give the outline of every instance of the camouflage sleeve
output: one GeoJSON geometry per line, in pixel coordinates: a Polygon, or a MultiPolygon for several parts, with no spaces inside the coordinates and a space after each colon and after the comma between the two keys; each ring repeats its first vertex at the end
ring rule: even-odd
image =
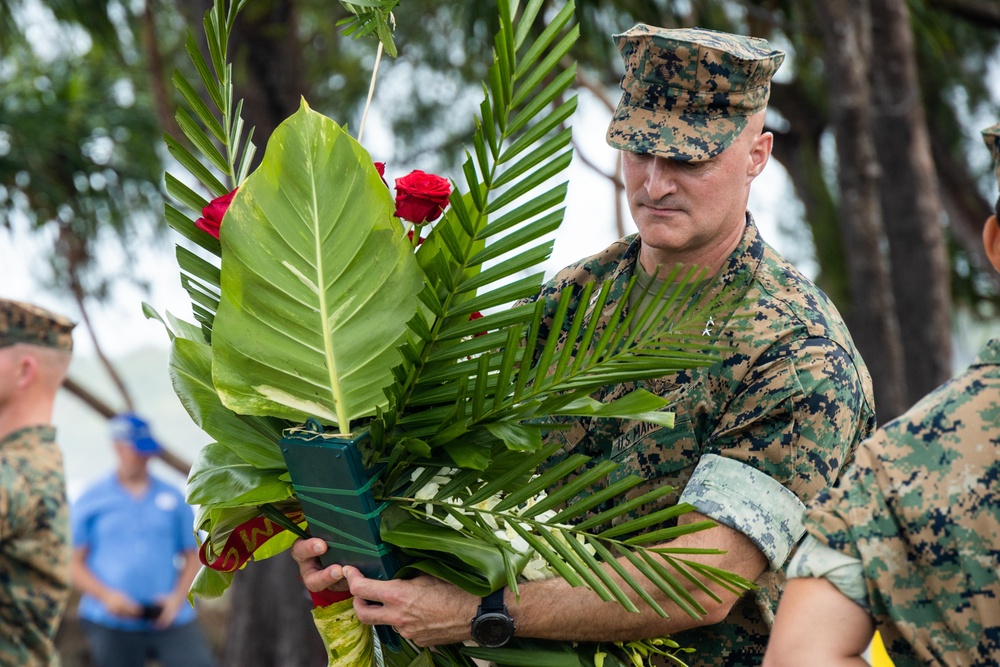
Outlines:
{"type": "Polygon", "coordinates": [[[842,553],[827,546],[811,535],[807,535],[790,561],[786,573],[789,578],[825,578],[847,597],[864,608],[867,612],[870,608],[867,588],[864,578],[862,560],[842,553]]]}
{"type": "Polygon", "coordinates": [[[0,459],[0,540],[6,540],[21,533],[25,530],[27,517],[23,504],[31,491],[25,487],[25,479],[16,472],[16,466],[12,465],[8,460],[0,459]]]}
{"type": "Polygon", "coordinates": [[[706,441],[706,451],[739,461],[766,474],[793,492],[803,503],[834,483],[857,442],[866,435],[859,426],[859,416],[869,412],[861,378],[850,354],[829,338],[804,338],[775,345],[759,358],[742,380],[719,423],[706,441]]]}
{"type": "Polygon", "coordinates": [[[767,558],[773,571],[779,569],[785,562],[791,550],[803,533],[802,518],[805,506],[793,493],[769,476],[747,465],[731,459],[711,454],[702,457],[680,497],[680,502],[690,503],[699,512],[748,536],[767,558]]]}

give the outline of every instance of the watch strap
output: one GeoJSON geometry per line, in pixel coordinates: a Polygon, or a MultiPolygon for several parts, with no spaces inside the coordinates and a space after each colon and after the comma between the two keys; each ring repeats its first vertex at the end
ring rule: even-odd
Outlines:
{"type": "Polygon", "coordinates": [[[505,611],[504,598],[504,594],[506,587],[502,586],[501,588],[482,598],[479,613],[501,613],[505,611]]]}

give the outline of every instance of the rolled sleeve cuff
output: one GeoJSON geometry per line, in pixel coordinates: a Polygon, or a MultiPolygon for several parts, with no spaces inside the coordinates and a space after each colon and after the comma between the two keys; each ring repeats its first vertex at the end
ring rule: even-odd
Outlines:
{"type": "Polygon", "coordinates": [[[803,519],[805,507],[798,497],[767,474],[740,462],[712,454],[702,456],[679,500],[691,504],[698,512],[747,536],[764,554],[773,570],[781,569],[794,546],[804,533],[803,519]]]}
{"type": "Polygon", "coordinates": [[[790,578],[825,578],[847,597],[867,610],[869,609],[867,589],[864,579],[862,561],[842,553],[824,544],[812,535],[807,535],[789,564],[786,575],[790,578]]]}

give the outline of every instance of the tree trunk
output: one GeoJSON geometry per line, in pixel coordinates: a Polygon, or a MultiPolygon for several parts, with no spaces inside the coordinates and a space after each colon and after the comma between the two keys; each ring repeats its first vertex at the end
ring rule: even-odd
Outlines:
{"type": "Polygon", "coordinates": [[[817,284],[844,313],[850,311],[850,284],[845,268],[845,257],[843,241],[839,228],[837,205],[823,176],[823,166],[820,156],[820,139],[828,123],[825,112],[809,102],[810,96],[796,84],[773,83],[769,106],[776,108],[788,122],[788,129],[783,132],[774,131],[776,135],[772,156],[784,167],[798,196],[805,208],[805,221],[812,233],[819,272],[815,280],[817,284]]]}
{"type": "MultiPolygon", "coordinates": [[[[874,54],[870,62],[879,64],[871,68],[874,115],[875,144],[884,177],[880,188],[883,221],[888,239],[893,290],[904,355],[907,406],[911,405],[951,376],[950,270],[942,223],[943,214],[917,74],[909,12],[904,0],[871,0],[874,54]]],[[[879,411],[882,418],[896,416],[879,411]]]]}
{"type": "MultiPolygon", "coordinates": [[[[309,89],[302,74],[304,70],[302,46],[297,38],[297,14],[294,0],[258,0],[246,6],[237,19],[230,46],[237,90],[244,99],[243,114],[249,126],[254,127],[254,139],[259,148],[263,148],[274,129],[297,110],[302,97],[309,98],[309,89]]],[[[263,149],[256,154],[255,165],[263,156],[263,149]]]]}
{"type": "Polygon", "coordinates": [[[324,667],[327,663],[325,648],[313,622],[310,611],[312,606],[304,585],[298,579],[298,568],[288,554],[281,554],[265,560],[251,563],[245,570],[237,572],[230,590],[231,608],[222,667],[324,667]]]}
{"type": "Polygon", "coordinates": [[[836,137],[840,199],[840,219],[851,291],[851,307],[845,314],[850,330],[873,376],[876,405],[880,422],[888,415],[899,415],[905,408],[903,352],[896,318],[889,265],[883,249],[886,245],[879,194],[880,173],[874,144],[868,65],[872,61],[870,8],[867,1],[829,0],[816,5],[826,47],[826,73],[831,89],[839,93],[831,99],[831,118],[836,137]]]}

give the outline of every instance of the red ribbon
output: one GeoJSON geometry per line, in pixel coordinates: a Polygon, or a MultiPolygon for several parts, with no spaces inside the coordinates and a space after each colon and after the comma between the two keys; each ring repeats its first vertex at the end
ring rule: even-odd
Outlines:
{"type": "MultiPolygon", "coordinates": [[[[236,527],[228,538],[219,555],[214,561],[209,562],[207,552],[209,544],[209,539],[203,543],[199,552],[199,558],[201,563],[212,569],[222,572],[234,572],[242,567],[252,556],[255,551],[264,543],[286,529],[264,516],[258,516],[236,527]]],[[[302,520],[301,514],[296,512],[297,516],[288,518],[297,523],[302,520]]]]}
{"type": "Polygon", "coordinates": [[[349,591],[335,591],[328,589],[318,592],[308,591],[313,602],[314,608],[325,607],[333,604],[354,597],[349,591]]]}

